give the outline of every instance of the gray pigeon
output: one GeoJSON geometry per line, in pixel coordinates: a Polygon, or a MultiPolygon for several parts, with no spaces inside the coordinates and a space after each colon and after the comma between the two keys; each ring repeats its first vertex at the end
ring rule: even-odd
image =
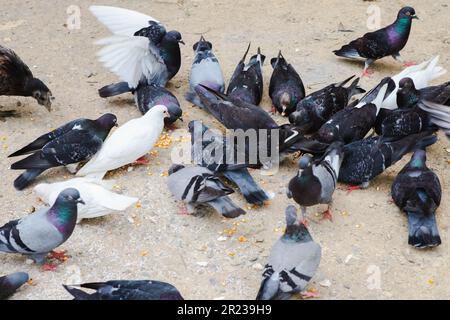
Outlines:
{"type": "Polygon", "coordinates": [[[243,209],[240,208],[227,196],[235,191],[224,185],[222,181],[211,171],[205,168],[197,166],[195,167],[185,167],[181,165],[173,165],[169,170],[168,188],[177,200],[186,202],[189,213],[193,213],[196,205],[201,204],[207,204],[211,206],[218,212],[227,218],[235,218],[246,213],[243,209]]]}
{"type": "Polygon", "coordinates": [[[339,142],[334,142],[326,151],[322,158],[314,160],[308,155],[303,156],[299,164],[301,170],[298,173],[289,183],[288,190],[288,197],[294,199],[301,207],[304,220],[306,216],[306,207],[321,204],[328,204],[328,209],[324,213],[324,218],[332,219],[330,210],[332,202],[332,196],[336,187],[340,167],[343,160],[343,143],[339,142]]]}
{"type": "Polygon", "coordinates": [[[217,58],[212,51],[212,46],[211,42],[206,41],[202,35],[200,39],[193,47],[195,53],[195,57],[191,68],[190,81],[190,87],[189,92],[187,92],[185,96],[186,100],[198,106],[203,108],[203,106],[200,99],[195,91],[195,87],[200,84],[202,84],[221,93],[223,93],[225,89],[225,84],[221,68],[217,58]]]}
{"type": "Polygon", "coordinates": [[[188,127],[191,134],[192,152],[193,160],[196,164],[207,168],[215,173],[222,175],[236,184],[247,201],[252,204],[256,204],[262,206],[269,198],[253,178],[249,172],[245,163],[239,163],[239,155],[234,154],[239,152],[239,148],[229,142],[230,139],[216,133],[211,130],[200,121],[196,120],[190,122],[188,127]],[[224,155],[218,159],[214,159],[214,152],[207,152],[211,150],[215,152],[220,150],[224,155]],[[231,155],[236,156],[236,158],[232,160],[229,159],[231,155]]]}
{"type": "Polygon", "coordinates": [[[49,208],[43,208],[32,214],[21,219],[11,221],[0,228],[0,252],[11,253],[18,253],[30,256],[37,264],[41,265],[45,262],[46,255],[69,239],[75,227],[77,219],[77,203],[84,204],[78,191],[72,188],[68,188],[61,192],[53,206],[49,208]]]}
{"type": "Polygon", "coordinates": [[[287,300],[294,294],[304,291],[308,283],[316,272],[319,266],[321,258],[321,247],[312,238],[306,227],[298,221],[296,208],[291,205],[286,208],[286,220],[287,226],[284,235],[277,241],[273,247],[267,264],[263,273],[263,279],[256,300],[287,300]]]}
{"type": "Polygon", "coordinates": [[[4,300],[8,298],[13,295],[16,291],[18,289],[29,280],[29,277],[27,273],[23,272],[18,272],[11,274],[1,277],[0,278],[0,300],[4,300]]]}

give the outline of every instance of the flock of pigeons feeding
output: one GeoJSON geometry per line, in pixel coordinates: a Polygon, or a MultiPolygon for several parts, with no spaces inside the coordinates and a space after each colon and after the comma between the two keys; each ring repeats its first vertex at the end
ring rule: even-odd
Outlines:
{"type": "MultiPolygon", "coordinates": [[[[289,118],[289,123],[279,126],[268,113],[258,106],[263,96],[263,81],[262,68],[265,58],[260,49],[246,62],[250,46],[237,66],[226,91],[222,71],[209,43],[203,36],[193,47],[195,55],[190,74],[190,89],[185,96],[188,101],[208,112],[228,129],[266,130],[268,134],[278,131],[280,156],[301,152],[298,172],[289,183],[287,196],[300,205],[303,218],[298,220],[296,208],[292,205],[286,207],[286,232],[275,244],[266,266],[257,299],[286,299],[304,290],[318,268],[321,258],[321,247],[312,238],[307,228],[306,207],[327,203],[328,209],[323,216],[330,218],[333,193],[338,181],[360,188],[367,188],[370,181],[410,152],[414,152],[410,161],[399,173],[392,186],[392,196],[397,206],[407,214],[409,227],[409,244],[418,248],[438,246],[441,242],[434,214],[441,201],[441,188],[438,176],[426,166],[426,148],[437,141],[436,131],[443,130],[450,138],[450,82],[431,87],[428,83],[446,72],[438,63],[438,57],[417,65],[409,65],[400,74],[382,79],[378,85],[367,92],[358,86],[359,78],[352,77],[307,95],[299,75],[280,53],[270,61],[273,68],[269,91],[273,104],[273,111],[289,118]],[[351,98],[362,93],[366,94],[357,100],[351,98]]],[[[111,129],[117,125],[116,115],[106,114],[95,120],[77,119],[41,136],[9,157],[28,155],[10,166],[14,170],[26,170],[13,182],[16,189],[23,190],[39,175],[52,168],[65,166],[78,177],[67,181],[35,185],[35,191],[49,206],[23,218],[9,222],[0,228],[0,252],[25,254],[46,270],[53,270],[57,265],[45,262],[47,258],[64,259],[64,253],[52,251],[70,238],[79,220],[124,210],[138,200],[112,192],[110,183],[103,179],[107,172],[135,162],[146,163],[145,155],[153,148],[165,126],[181,119],[182,111],[177,98],[164,87],[180,70],[181,57],[179,44],[183,42],[179,31],[167,31],[160,22],[151,17],[134,11],[109,6],[91,6],[90,10],[113,34],[100,42],[99,60],[110,70],[119,76],[122,82],[106,86],[98,91],[102,98],[131,92],[143,116],[126,123],[110,134],[111,129]]],[[[263,168],[265,163],[232,163],[200,157],[189,168],[175,163],[169,170],[168,188],[176,199],[184,202],[191,214],[200,205],[208,204],[226,218],[235,218],[246,213],[227,196],[235,191],[222,181],[223,176],[235,183],[249,204],[263,205],[269,198],[250,175],[248,168],[263,168]]],[[[391,25],[358,38],[334,52],[341,57],[365,60],[364,76],[372,62],[390,55],[399,61],[400,52],[407,42],[415,12],[412,7],[403,7],[391,25]]],[[[156,281],[110,281],[64,287],[77,299],[182,299],[181,295],[173,285],[156,281]]],[[[12,50],[0,46],[0,95],[31,96],[50,111],[52,93],[43,82],[33,76],[30,70],[12,50]]],[[[206,147],[213,142],[222,146],[225,153],[235,152],[227,139],[218,134],[205,135],[209,129],[197,120],[188,123],[193,143],[206,147]],[[195,136],[196,128],[200,128],[200,136],[195,136]]],[[[0,298],[6,298],[29,279],[27,273],[17,273],[0,278],[0,298]]],[[[13,112],[4,111],[1,116],[6,117],[13,112]]],[[[258,140],[259,150],[265,145],[258,140]]]]}

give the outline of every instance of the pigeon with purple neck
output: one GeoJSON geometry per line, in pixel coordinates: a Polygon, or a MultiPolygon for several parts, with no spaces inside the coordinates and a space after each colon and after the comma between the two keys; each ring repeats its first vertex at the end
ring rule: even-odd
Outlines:
{"type": "Polygon", "coordinates": [[[0,252],[11,253],[17,253],[29,256],[39,265],[44,264],[47,255],[69,239],[73,232],[77,221],[77,204],[84,204],[78,191],[72,188],[69,188],[62,191],[59,195],[55,203],[50,208],[46,207],[39,210],[32,214],[20,219],[11,221],[0,228],[0,252]]]}

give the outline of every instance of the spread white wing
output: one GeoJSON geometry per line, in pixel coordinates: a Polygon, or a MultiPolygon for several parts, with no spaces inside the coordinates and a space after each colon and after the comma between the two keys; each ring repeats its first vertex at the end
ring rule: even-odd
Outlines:
{"type": "Polygon", "coordinates": [[[165,85],[167,78],[167,69],[163,61],[160,57],[159,49],[146,37],[134,36],[135,32],[149,25],[149,20],[158,21],[150,17],[130,10],[119,8],[103,6],[91,6],[90,9],[93,14],[115,34],[112,36],[98,41],[97,44],[104,46],[98,53],[99,60],[107,68],[120,77],[121,80],[127,82],[131,88],[136,88],[141,80],[145,77],[148,82],[165,85]]]}
{"type": "Polygon", "coordinates": [[[89,10],[91,11],[93,15],[113,33],[117,35],[131,36],[139,30],[148,26],[150,21],[154,21],[158,23],[159,21],[150,16],[131,10],[116,7],[106,6],[90,6],[89,10]]]}

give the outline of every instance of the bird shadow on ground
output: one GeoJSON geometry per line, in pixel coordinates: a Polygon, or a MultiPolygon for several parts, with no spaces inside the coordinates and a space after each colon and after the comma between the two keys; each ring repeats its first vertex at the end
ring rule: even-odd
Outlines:
{"type": "MultiPolygon", "coordinates": [[[[402,64],[401,63],[397,63],[393,60],[392,62],[379,60],[375,62],[371,65],[370,66],[368,70],[371,71],[375,72],[375,77],[378,72],[388,73],[393,75],[399,72],[404,68],[402,64]]],[[[342,58],[337,59],[343,63],[353,66],[356,68],[360,68],[360,72],[355,76],[361,77],[362,72],[364,67],[364,62],[359,60],[354,60],[342,58]]]]}
{"type": "Polygon", "coordinates": [[[113,105],[119,107],[125,107],[134,106],[135,104],[135,103],[134,99],[130,98],[118,97],[120,98],[111,98],[107,100],[108,104],[113,105]]]}

